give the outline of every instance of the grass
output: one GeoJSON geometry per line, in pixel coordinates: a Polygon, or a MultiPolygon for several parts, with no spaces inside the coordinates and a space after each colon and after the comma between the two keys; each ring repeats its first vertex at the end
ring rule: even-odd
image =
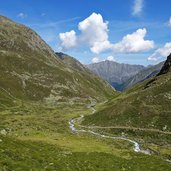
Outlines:
{"type": "Polygon", "coordinates": [[[160,133],[150,132],[148,129],[148,131],[125,129],[118,129],[114,128],[106,129],[94,129],[96,128],[92,129],[96,132],[99,132],[106,135],[115,136],[119,136],[126,137],[130,139],[134,140],[140,143],[142,149],[147,150],[145,149],[149,149],[153,155],[156,155],[161,157],[164,159],[170,159],[171,157],[171,136],[169,135],[164,134],[160,133]]]}
{"type": "MultiPolygon", "coordinates": [[[[82,171],[93,170],[97,171],[128,170],[134,171],[141,170],[157,170],[166,171],[171,169],[171,164],[161,159],[160,156],[147,156],[143,154],[133,152],[131,144],[125,141],[117,140],[116,141],[100,138],[87,133],[73,134],[68,127],[68,121],[72,118],[80,116],[80,114],[89,115],[92,111],[83,105],[70,105],[72,106],[62,104],[57,107],[51,107],[38,103],[24,103],[18,102],[18,106],[8,108],[0,112],[0,130],[7,129],[7,136],[0,135],[1,142],[0,143],[0,167],[2,171],[11,170],[48,170],[71,171],[79,170],[82,171]]],[[[101,109],[101,106],[97,107],[101,109]]]]}
{"type": "Polygon", "coordinates": [[[37,33],[23,25],[14,22],[2,16],[0,16],[1,23],[0,28],[0,55],[1,59],[0,68],[0,102],[5,103],[4,99],[5,98],[1,99],[1,92],[4,88],[6,92],[11,94],[15,97],[23,100],[38,101],[47,101],[52,104],[53,102],[55,105],[59,102],[68,101],[69,98],[72,104],[73,103],[77,100],[81,102],[85,102],[90,97],[94,99],[99,102],[113,96],[115,92],[111,86],[101,79],[92,73],[76,60],[69,56],[65,56],[65,60],[61,60],[60,56],[59,54],[55,54],[53,50],[41,39],[37,33]]]}
{"type": "MultiPolygon", "coordinates": [[[[143,85],[139,85],[122,94],[117,93],[104,81],[88,71],[80,64],[73,59],[66,57],[66,64],[42,41],[38,35],[30,29],[15,23],[5,18],[0,16],[2,23],[0,26],[1,35],[0,33],[0,55],[1,59],[0,68],[0,171],[42,171],[46,170],[69,171],[159,171],[171,171],[171,163],[167,162],[160,157],[170,155],[170,138],[166,137],[162,135],[158,136],[148,133],[131,132],[124,130],[131,138],[141,140],[146,146],[154,151],[159,151],[160,155],[154,155],[150,156],[139,153],[135,153],[132,149],[132,144],[126,141],[106,139],[94,136],[90,134],[86,133],[73,134],[69,128],[68,121],[83,114],[88,118],[83,122],[87,124],[105,125],[109,126],[113,124],[146,127],[152,127],[162,129],[167,123],[167,130],[170,130],[170,95],[168,91],[171,85],[167,78],[162,77],[162,81],[158,80],[155,87],[151,86],[149,91],[144,90],[138,91],[143,85]],[[100,102],[115,96],[115,98],[104,104],[97,107],[98,112],[94,115],[90,116],[91,110],[87,108],[87,104],[94,100],[100,102]],[[167,142],[167,146],[161,145],[167,142]]],[[[110,130],[108,134],[119,134],[121,130],[110,130]]]]}
{"type": "Polygon", "coordinates": [[[122,157],[118,157],[109,153],[99,152],[72,152],[61,149],[59,147],[41,142],[25,141],[16,141],[12,139],[4,138],[4,143],[1,144],[1,161],[0,159],[1,170],[50,170],[71,171],[78,170],[82,171],[93,170],[97,171],[128,170],[132,171],[143,170],[143,171],[150,170],[157,170],[166,171],[170,169],[169,163],[161,161],[157,158],[152,158],[148,156],[132,154],[130,155],[130,159],[126,159],[122,157]]]}
{"type": "Polygon", "coordinates": [[[103,128],[99,129],[98,128],[94,129],[105,134],[109,134],[115,136],[125,136],[136,141],[141,143],[143,149],[149,149],[154,155],[159,156],[165,159],[167,158],[171,159],[171,135],[163,134],[162,131],[169,132],[171,131],[171,98],[170,99],[171,93],[170,89],[171,85],[171,81],[170,78],[171,74],[169,71],[167,74],[157,77],[155,81],[150,84],[148,88],[145,88],[148,81],[142,83],[137,85],[114,98],[108,102],[102,105],[96,113],[92,115],[86,116],[82,124],[88,126],[111,127],[117,127],[119,128],[107,129],[103,128]],[[159,130],[162,132],[153,132],[149,130],[159,130]],[[134,129],[135,128],[142,128],[142,130],[134,129]],[[130,129],[126,129],[127,126],[130,129]]]}
{"type": "Polygon", "coordinates": [[[144,128],[158,129],[162,130],[166,127],[166,131],[171,131],[171,106],[170,104],[171,100],[170,96],[171,94],[170,89],[171,85],[170,76],[171,73],[160,76],[155,82],[155,83],[148,88],[144,89],[146,82],[142,84],[137,85],[131,89],[127,91],[105,104],[101,108],[98,112],[93,115],[86,117],[84,124],[88,125],[111,126],[130,126],[144,128]]]}

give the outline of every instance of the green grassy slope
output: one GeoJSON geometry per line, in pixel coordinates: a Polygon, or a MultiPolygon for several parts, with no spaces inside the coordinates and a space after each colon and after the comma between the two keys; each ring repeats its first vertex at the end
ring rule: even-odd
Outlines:
{"type": "MultiPolygon", "coordinates": [[[[93,115],[87,117],[84,123],[90,125],[92,124],[106,126],[119,126],[134,127],[147,128],[158,129],[167,131],[171,131],[171,73],[170,71],[162,75],[160,74],[154,78],[150,81],[148,80],[142,83],[137,85],[123,93],[116,98],[104,105],[102,109],[93,115]]],[[[171,55],[170,57],[167,58],[171,58],[171,55]]]]}
{"type": "MultiPolygon", "coordinates": [[[[36,101],[40,100],[48,103],[55,104],[59,102],[68,101],[68,98],[71,103],[75,101],[85,101],[90,97],[100,101],[112,96],[115,92],[108,84],[96,76],[87,71],[81,63],[82,70],[78,71],[70,67],[57,56],[53,51],[35,32],[28,28],[22,25],[16,23],[0,15],[0,60],[1,58],[0,67],[0,91],[4,91],[2,93],[10,94],[16,98],[24,100],[32,100],[36,101]]],[[[5,102],[0,102],[3,103],[5,106],[5,102]]]]}
{"type": "Polygon", "coordinates": [[[0,162],[1,170],[7,170],[24,171],[35,170],[35,171],[39,170],[60,171],[93,171],[91,170],[98,171],[114,171],[114,170],[118,171],[122,170],[133,171],[169,171],[171,168],[170,164],[160,160],[159,158],[152,158],[148,156],[132,154],[129,159],[124,158],[113,155],[109,153],[99,152],[71,152],[60,149],[60,147],[40,142],[24,141],[19,141],[8,139],[4,139],[4,141],[2,144],[1,149],[7,149],[3,151],[2,157],[0,162]]]}
{"type": "Polygon", "coordinates": [[[169,171],[171,168],[171,164],[165,161],[158,156],[150,156],[133,152],[131,144],[125,141],[117,140],[110,140],[83,133],[73,134],[69,128],[68,122],[72,117],[77,117],[81,114],[86,115],[92,111],[88,111],[85,107],[78,104],[73,106],[60,105],[57,107],[50,107],[37,103],[32,104],[28,103],[18,104],[18,107],[9,108],[0,113],[0,170],[4,171],[7,170],[21,171],[33,170],[72,171],[78,170],[83,171],[93,170],[98,171],[111,171],[115,170],[118,171],[123,170],[138,171],[169,171]],[[6,130],[4,135],[1,130],[6,130]]]}
{"type": "Polygon", "coordinates": [[[171,158],[171,94],[171,55],[170,55],[164,65],[160,73],[155,77],[142,83],[136,85],[125,92],[120,94],[112,100],[100,106],[96,113],[92,115],[86,116],[82,124],[84,125],[88,125],[97,132],[100,132],[114,136],[120,136],[129,138],[135,140],[140,143],[142,148],[150,150],[153,155],[157,155],[162,156],[167,158],[171,158]]]}

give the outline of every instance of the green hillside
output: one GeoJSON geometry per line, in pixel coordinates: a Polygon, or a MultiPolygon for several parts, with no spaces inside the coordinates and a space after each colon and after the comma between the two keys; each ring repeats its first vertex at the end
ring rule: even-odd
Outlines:
{"type": "MultiPolygon", "coordinates": [[[[81,70],[77,70],[67,66],[69,65],[61,60],[59,56],[55,54],[51,48],[32,30],[22,25],[16,23],[2,16],[0,18],[0,56],[1,60],[0,67],[0,89],[1,93],[12,96],[18,99],[34,101],[43,101],[49,103],[55,104],[59,102],[64,102],[69,100],[70,102],[81,101],[85,101],[91,97],[97,101],[101,101],[114,95],[115,91],[105,82],[84,68],[84,66],[80,64],[81,70]]],[[[3,102],[4,106],[6,104],[3,102]]]]}
{"type": "MultiPolygon", "coordinates": [[[[68,122],[71,118],[80,116],[80,114],[87,115],[91,113],[91,110],[87,110],[86,106],[78,105],[69,105],[61,104],[55,107],[50,107],[43,104],[33,104],[25,103],[20,106],[7,109],[0,113],[0,170],[4,171],[8,170],[21,171],[37,170],[64,171],[93,171],[91,170],[100,171],[111,171],[115,170],[118,171],[122,170],[135,171],[139,170],[142,171],[170,171],[171,167],[170,163],[162,159],[160,155],[146,155],[142,153],[137,153],[132,150],[132,145],[128,142],[120,140],[114,140],[104,139],[100,137],[96,137],[90,134],[82,133],[73,133],[69,128],[68,122]]],[[[165,150],[165,154],[167,149],[161,148],[161,150],[165,150]]]]}
{"type": "MultiPolygon", "coordinates": [[[[146,128],[154,128],[162,130],[171,131],[171,73],[169,69],[166,70],[168,71],[163,74],[158,73],[158,76],[137,85],[131,88],[117,97],[105,104],[102,109],[95,114],[86,118],[85,123],[91,125],[91,124],[107,126],[130,126],[146,128]]],[[[161,71],[167,66],[167,61],[163,67],[161,71]]],[[[168,58],[168,61],[171,57],[171,54],[168,58]]]]}
{"type": "MultiPolygon", "coordinates": [[[[147,134],[141,133],[144,141],[156,141],[164,146],[159,146],[152,144],[143,144],[143,149],[152,149],[152,155],[147,155],[133,150],[133,144],[129,141],[122,139],[109,139],[94,135],[89,132],[73,132],[68,123],[74,118],[84,115],[87,119],[81,124],[96,125],[128,125],[126,113],[133,120],[128,124],[138,126],[137,121],[141,120],[137,117],[137,113],[142,108],[149,112],[153,109],[155,117],[155,128],[163,128],[163,124],[167,124],[166,131],[170,129],[170,121],[169,117],[170,111],[170,72],[164,73],[169,70],[165,68],[161,74],[150,82],[144,83],[133,88],[122,94],[117,92],[108,84],[92,73],[74,58],[62,53],[54,53],[52,49],[33,31],[26,27],[1,16],[0,19],[0,125],[0,171],[95,171],[171,171],[171,164],[165,159],[171,159],[170,135],[159,132],[155,135],[149,132],[147,134]],[[99,112],[93,115],[94,108],[99,112]],[[163,115],[162,120],[157,119],[163,115]],[[141,100],[146,100],[145,104],[141,100]],[[155,95],[155,98],[150,98],[155,95]]],[[[108,131],[93,128],[94,130],[105,133],[112,136],[122,134],[123,129],[117,131],[112,129],[108,131]]],[[[145,120],[144,111],[141,115],[142,121],[139,126],[149,123],[149,118],[145,120]]],[[[133,133],[130,138],[141,143],[142,139],[133,133]]],[[[151,111],[149,116],[153,116],[151,111]]]]}
{"type": "Polygon", "coordinates": [[[83,125],[88,125],[90,128],[99,132],[115,136],[119,136],[134,139],[141,143],[142,147],[149,150],[153,154],[166,157],[170,159],[171,157],[171,107],[171,59],[171,55],[169,55],[164,65],[158,75],[144,82],[140,83],[129,89],[125,92],[119,95],[112,100],[100,106],[96,113],[92,115],[86,116],[82,124],[83,125]]]}

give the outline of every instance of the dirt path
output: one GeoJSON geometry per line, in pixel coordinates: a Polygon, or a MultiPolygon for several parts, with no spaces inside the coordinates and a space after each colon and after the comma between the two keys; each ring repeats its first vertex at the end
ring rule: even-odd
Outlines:
{"type": "MultiPolygon", "coordinates": [[[[113,129],[111,128],[118,129],[127,129],[131,130],[148,131],[158,133],[168,134],[171,135],[171,132],[167,132],[156,129],[151,129],[139,128],[133,127],[117,126],[113,127],[111,126],[107,127],[97,126],[84,126],[80,125],[82,120],[84,119],[84,116],[82,114],[80,117],[73,119],[72,118],[69,122],[69,126],[72,132],[75,133],[89,133],[93,135],[98,136],[103,138],[116,140],[117,139],[127,141],[133,144],[133,149],[135,152],[139,152],[143,153],[147,155],[151,155],[151,152],[149,150],[145,150],[141,149],[141,145],[137,142],[134,140],[127,138],[119,136],[112,136],[106,135],[92,131],[91,129],[95,128],[100,129],[113,129]],[[77,129],[75,125],[77,125],[78,128],[77,129]]],[[[96,110],[92,107],[92,114],[95,113],[96,110]]],[[[165,161],[170,162],[171,162],[171,160],[169,159],[164,159],[165,161]]]]}
{"type": "MultiPolygon", "coordinates": [[[[81,132],[84,133],[89,133],[94,135],[97,136],[104,138],[111,139],[117,139],[127,141],[133,144],[134,146],[133,145],[133,149],[135,152],[139,152],[150,155],[150,151],[148,150],[142,150],[139,143],[133,140],[126,138],[118,136],[110,136],[95,132],[91,130],[79,129],[75,127],[75,124],[80,122],[84,117],[83,115],[78,118],[72,119],[69,122],[69,126],[72,131],[72,132],[77,133],[81,132]]],[[[89,127],[85,127],[83,128],[89,129],[89,127]]],[[[80,127],[80,125],[77,126],[80,127]]]]}
{"type": "Polygon", "coordinates": [[[171,135],[171,132],[163,131],[159,130],[159,129],[141,128],[133,127],[119,126],[110,126],[106,127],[100,126],[84,126],[80,125],[80,127],[84,128],[95,129],[124,129],[138,131],[143,131],[152,132],[164,134],[169,135],[171,135]]]}

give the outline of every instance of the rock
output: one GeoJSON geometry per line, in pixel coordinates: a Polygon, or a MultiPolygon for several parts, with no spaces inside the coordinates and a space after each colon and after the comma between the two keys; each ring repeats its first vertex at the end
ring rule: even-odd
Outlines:
{"type": "MultiPolygon", "coordinates": [[[[155,77],[151,80],[147,82],[144,88],[145,89],[151,86],[151,85],[155,85],[156,84],[156,80],[157,80],[159,76],[167,73],[171,71],[171,53],[167,58],[167,59],[159,73],[155,76],[157,77],[155,77]]],[[[162,85],[162,84],[163,83],[159,84],[162,85]]]]}
{"type": "Polygon", "coordinates": [[[7,135],[7,131],[4,129],[3,128],[0,132],[1,135],[7,135]]]}
{"type": "Polygon", "coordinates": [[[164,65],[158,75],[158,76],[164,74],[165,74],[171,70],[171,53],[167,58],[167,59],[164,65]]]}
{"type": "Polygon", "coordinates": [[[167,129],[167,125],[166,124],[163,128],[163,132],[164,131],[167,129]]]}

